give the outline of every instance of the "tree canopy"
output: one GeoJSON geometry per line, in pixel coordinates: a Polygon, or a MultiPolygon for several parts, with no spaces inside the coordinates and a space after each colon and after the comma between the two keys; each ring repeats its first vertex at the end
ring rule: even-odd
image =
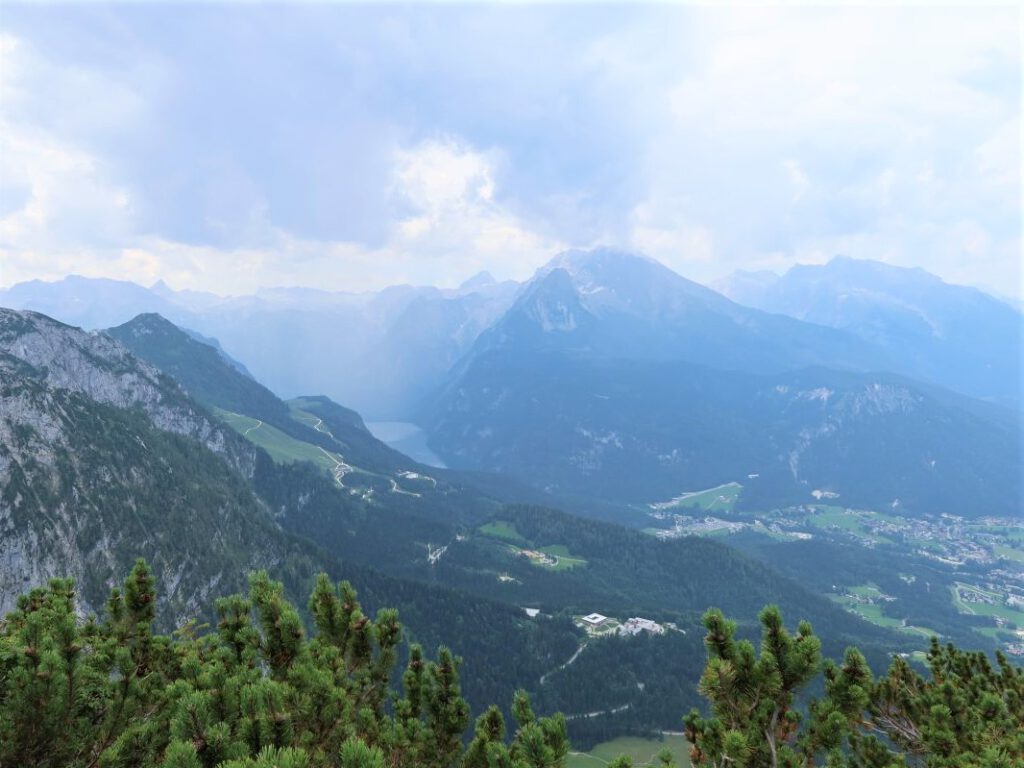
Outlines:
{"type": "MultiPolygon", "coordinates": [[[[365,616],[352,585],[319,576],[308,603],[308,626],[281,586],[261,571],[250,576],[248,594],[217,599],[215,629],[188,623],[170,636],[154,634],[156,586],[149,567],[140,559],[121,588],[113,590],[102,619],[77,615],[73,582],[61,578],[26,594],[0,624],[0,766],[35,768],[565,768],[570,749],[564,716],[537,717],[525,692],[517,692],[511,707],[517,728],[509,735],[499,707],[486,708],[469,736],[470,711],[460,689],[460,660],[443,646],[431,661],[416,644],[409,647],[404,672],[397,672],[403,630],[392,608],[365,616]]],[[[822,660],[821,643],[806,621],[790,633],[777,607],[762,610],[760,647],[736,636],[736,624],[714,608],[704,615],[708,661],[697,687],[710,704],[705,715],[695,709],[683,720],[693,766],[715,768],[800,768],[822,764],[834,768],[1017,768],[1024,765],[1024,672],[997,652],[994,666],[986,655],[931,641],[925,676],[899,655],[877,680],[859,650],[848,648],[841,664],[822,660]]],[[[663,768],[676,766],[667,751],[657,758],[663,768]]],[[[629,759],[620,757],[611,766],[629,768],[629,759]]]]}
{"type": "Polygon", "coordinates": [[[771,605],[761,612],[762,638],[758,653],[750,641],[735,639],[736,625],[714,609],[704,615],[709,660],[698,687],[712,705],[709,718],[694,710],[685,719],[686,736],[692,745],[692,765],[720,768],[792,768],[825,764],[833,768],[892,768],[923,765],[933,768],[1007,768],[1024,765],[1024,672],[997,652],[995,667],[984,653],[964,651],[933,639],[926,657],[929,675],[923,677],[902,656],[895,657],[886,675],[875,680],[860,651],[848,648],[841,664],[821,660],[820,643],[806,622],[800,624],[795,635],[786,631],[779,610],[771,605]],[[796,696],[822,673],[823,696],[811,699],[804,713],[794,706],[796,696]]]}
{"type": "Polygon", "coordinates": [[[442,646],[433,661],[426,659],[421,648],[413,645],[399,686],[392,685],[402,630],[395,610],[380,610],[374,618],[364,615],[352,586],[319,577],[308,606],[315,632],[308,635],[298,610],[283,597],[283,587],[260,572],[251,576],[249,593],[216,600],[218,626],[208,634],[189,624],[170,637],[153,634],[156,596],[153,576],[145,563],[139,560],[123,587],[112,592],[104,619],[77,619],[73,583],[60,579],[24,595],[0,626],[0,765],[48,768],[136,768],[159,765],[169,768],[335,768],[561,768],[569,751],[563,717],[536,718],[524,693],[517,694],[513,709],[519,727],[506,743],[504,718],[495,706],[477,720],[474,740],[464,749],[463,738],[471,717],[459,685],[460,661],[442,646]]]}

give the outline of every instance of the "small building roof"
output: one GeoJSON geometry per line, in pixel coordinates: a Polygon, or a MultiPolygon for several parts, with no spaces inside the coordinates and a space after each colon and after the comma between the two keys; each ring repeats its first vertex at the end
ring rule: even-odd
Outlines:
{"type": "Polygon", "coordinates": [[[592,613],[588,615],[583,617],[583,621],[592,624],[598,624],[602,623],[607,620],[607,617],[598,613],[592,613]]]}

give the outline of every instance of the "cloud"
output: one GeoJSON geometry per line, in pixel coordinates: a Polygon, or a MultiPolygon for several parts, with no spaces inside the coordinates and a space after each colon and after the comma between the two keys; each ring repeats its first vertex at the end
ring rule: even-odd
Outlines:
{"type": "Polygon", "coordinates": [[[119,240],[125,233],[125,224],[131,215],[131,197],[128,189],[111,179],[101,158],[45,129],[33,118],[34,110],[27,106],[39,99],[30,92],[40,85],[39,70],[45,71],[44,80],[62,93],[74,83],[86,90],[88,80],[79,73],[62,72],[49,67],[28,47],[9,34],[0,37],[0,175],[3,205],[0,209],[0,248],[47,251],[72,240],[81,247],[101,245],[119,240]]]}
{"type": "Polygon", "coordinates": [[[523,279],[565,244],[533,231],[495,201],[493,159],[450,137],[394,150],[390,188],[395,207],[405,212],[393,222],[383,243],[375,247],[353,241],[334,241],[303,238],[270,224],[263,215],[255,214],[251,225],[260,231],[257,246],[205,245],[172,240],[132,230],[132,210],[124,190],[98,182],[95,160],[84,153],[37,139],[27,143],[4,131],[3,156],[18,158],[29,193],[24,203],[0,220],[0,285],[33,278],[56,279],[70,273],[128,279],[148,285],[161,278],[176,288],[206,289],[225,294],[242,294],[277,285],[304,285],[353,291],[378,289],[397,282],[453,285],[484,269],[494,269],[499,277],[523,279]],[[89,222],[92,232],[68,227],[72,216],[89,222]],[[120,237],[99,236],[96,227],[102,222],[120,237]]]}
{"type": "Polygon", "coordinates": [[[735,268],[784,267],[798,261],[820,261],[838,253],[928,268],[952,279],[996,285],[1019,282],[1019,257],[1007,258],[1020,248],[1020,47],[1014,10],[798,8],[723,13],[708,9],[697,17],[702,48],[694,65],[667,89],[668,115],[660,130],[653,131],[647,157],[648,195],[636,209],[665,211],[662,221],[645,216],[645,227],[672,229],[676,220],[714,232],[716,259],[691,258],[668,241],[652,253],[702,280],[735,268]],[[674,211],[657,202],[666,199],[680,201],[674,211]]]}
{"type": "Polygon", "coordinates": [[[70,272],[165,278],[176,286],[238,291],[275,283],[368,288],[402,280],[453,284],[480,269],[521,278],[561,247],[606,243],[642,249],[694,279],[712,280],[736,268],[784,268],[796,261],[823,261],[839,252],[928,268],[949,279],[1005,288],[1020,282],[1020,22],[1014,8],[759,8],[487,6],[302,6],[287,14],[273,6],[8,7],[0,57],[0,283],[70,272]]]}

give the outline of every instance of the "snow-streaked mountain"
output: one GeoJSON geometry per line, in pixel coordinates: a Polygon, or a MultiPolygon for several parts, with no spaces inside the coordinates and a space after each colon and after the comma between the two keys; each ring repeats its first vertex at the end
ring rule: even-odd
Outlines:
{"type": "Polygon", "coordinates": [[[1019,498],[1020,430],[1013,413],[892,373],[906,368],[893,349],[846,331],[742,306],[645,258],[608,250],[564,253],[536,273],[504,316],[478,340],[422,414],[433,447],[449,465],[506,472],[550,490],[640,502],[756,475],[759,479],[747,492],[761,504],[799,503],[815,488],[831,488],[856,504],[889,505],[897,501],[913,511],[970,514],[1015,509],[1019,498]]]}
{"type": "Polygon", "coordinates": [[[809,364],[854,370],[888,370],[998,403],[1019,406],[1022,348],[1021,313],[977,290],[947,284],[922,270],[903,270],[872,262],[838,259],[822,267],[798,267],[781,277],[772,273],[739,273],[717,285],[720,293],[686,279],[655,260],[608,248],[559,254],[525,284],[497,280],[482,272],[455,289],[398,285],[368,294],[292,287],[265,289],[249,296],[225,297],[197,291],[174,291],[161,281],[148,288],[125,281],[71,277],[55,282],[30,281],[0,292],[0,306],[35,310],[88,329],[117,326],[142,313],[154,312],[204,337],[219,339],[226,354],[283,398],[315,390],[349,404],[373,420],[410,420],[426,398],[450,379],[449,373],[482,349],[552,348],[576,353],[697,362],[728,370],[782,371],[809,364]]]}
{"type": "Polygon", "coordinates": [[[823,265],[799,265],[782,274],[738,272],[714,286],[736,302],[846,331],[887,351],[900,361],[906,373],[982,399],[1020,406],[1022,363],[1024,356],[1024,316],[1009,305],[977,289],[949,284],[921,269],[901,268],[878,262],[839,257],[823,265]]]}
{"type": "Polygon", "coordinates": [[[512,306],[476,343],[468,358],[485,350],[514,355],[521,350],[552,349],[590,356],[661,360],[685,360],[731,370],[779,371],[809,364],[854,369],[883,369],[895,366],[881,350],[848,333],[741,306],[714,291],[681,276],[653,259],[610,249],[563,252],[539,270],[523,288],[512,306]]]}

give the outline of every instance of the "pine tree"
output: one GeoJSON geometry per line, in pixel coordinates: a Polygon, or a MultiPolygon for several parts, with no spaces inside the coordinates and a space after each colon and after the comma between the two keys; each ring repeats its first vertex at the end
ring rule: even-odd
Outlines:
{"type": "Polygon", "coordinates": [[[811,700],[804,719],[793,708],[794,695],[813,678],[819,666],[819,644],[806,623],[801,624],[795,637],[785,632],[778,610],[770,606],[761,613],[763,634],[759,658],[750,642],[734,640],[735,624],[713,609],[704,616],[709,660],[699,687],[711,703],[713,716],[704,719],[695,709],[684,720],[693,765],[738,768],[827,765],[831,768],[895,768],[921,765],[930,768],[1016,768],[1024,764],[1024,672],[997,652],[995,668],[983,653],[963,651],[933,639],[927,658],[930,679],[919,674],[903,658],[895,657],[886,675],[875,681],[864,658],[856,649],[847,649],[842,664],[824,664],[824,697],[811,700]]]}
{"type": "MultiPolygon", "coordinates": [[[[201,635],[191,623],[171,638],[152,634],[156,595],[151,571],[139,561],[121,589],[112,592],[104,622],[76,620],[73,584],[62,579],[27,594],[0,625],[0,765],[30,768],[406,768],[453,768],[463,762],[463,738],[470,712],[459,688],[459,660],[443,647],[436,662],[426,660],[419,646],[411,646],[401,694],[390,688],[403,632],[395,610],[381,610],[373,620],[365,615],[350,584],[333,585],[324,576],[318,579],[308,606],[315,632],[308,638],[299,612],[284,598],[282,587],[260,572],[251,577],[249,594],[217,600],[217,630],[201,635]]],[[[516,763],[511,760],[500,712],[493,708],[485,714],[487,768],[550,768],[561,763],[516,763]]],[[[549,744],[566,743],[563,720],[543,719],[530,725],[543,731],[549,744]]],[[[530,706],[523,698],[516,705],[525,712],[530,706]]]]}
{"type": "Polygon", "coordinates": [[[775,606],[768,606],[760,615],[762,634],[760,654],[756,654],[752,642],[735,640],[735,623],[727,620],[717,608],[704,615],[704,624],[708,631],[705,642],[710,658],[699,685],[700,691],[711,701],[714,717],[706,720],[695,710],[685,719],[687,737],[694,746],[693,763],[720,766],[733,763],[751,768],[793,766],[800,762],[792,746],[801,717],[793,707],[794,696],[820,668],[820,641],[813,635],[809,624],[802,621],[795,636],[790,635],[783,626],[781,614],[775,606]]]}

